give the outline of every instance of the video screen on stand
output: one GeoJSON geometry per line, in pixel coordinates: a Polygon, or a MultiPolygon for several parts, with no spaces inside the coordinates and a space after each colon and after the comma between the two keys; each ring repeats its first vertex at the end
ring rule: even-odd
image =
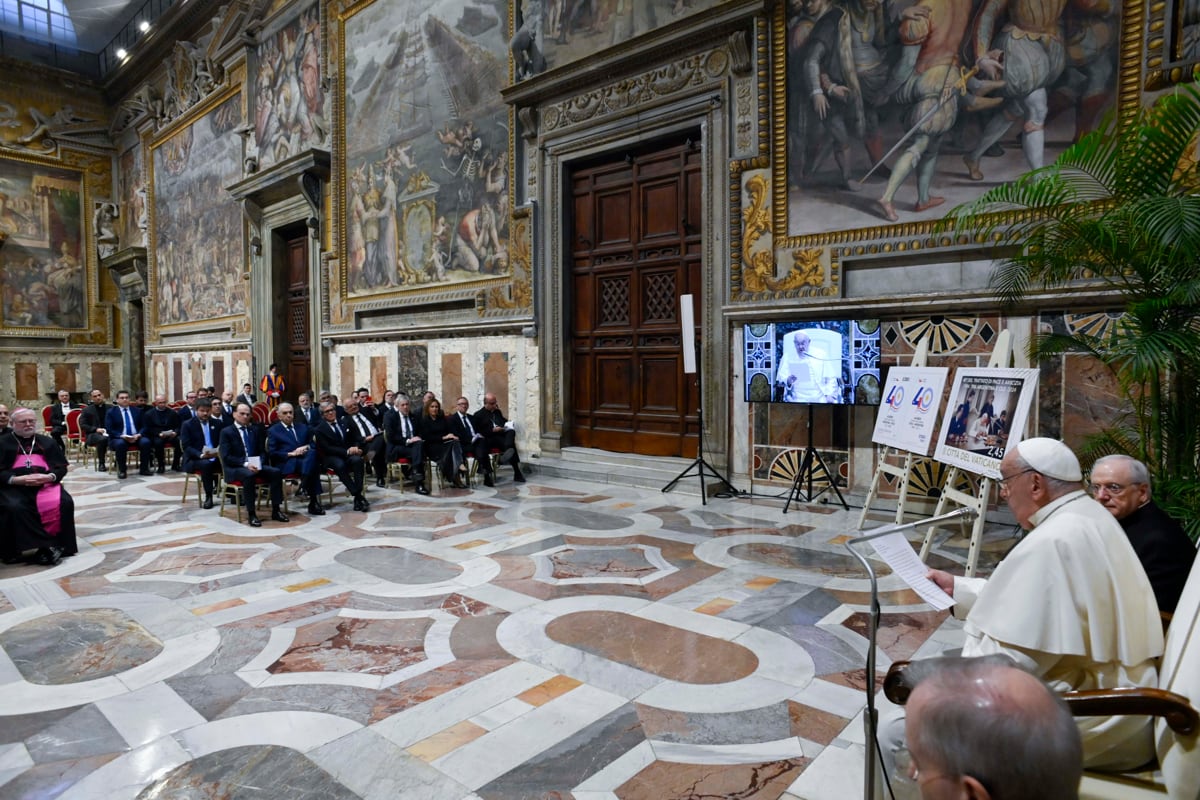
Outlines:
{"type": "Polygon", "coordinates": [[[743,358],[746,401],[806,404],[853,404],[878,405],[881,398],[880,361],[880,320],[848,320],[797,321],[745,324],[744,329],[743,358]]]}

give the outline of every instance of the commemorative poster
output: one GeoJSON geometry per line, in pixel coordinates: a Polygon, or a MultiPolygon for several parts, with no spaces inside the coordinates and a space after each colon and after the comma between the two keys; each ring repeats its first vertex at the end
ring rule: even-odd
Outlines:
{"type": "Polygon", "coordinates": [[[938,413],[949,370],[944,367],[893,367],[889,370],[872,437],[874,443],[928,457],[936,440],[938,413]]]}
{"type": "Polygon", "coordinates": [[[1020,441],[1036,391],[1038,373],[1037,369],[965,368],[957,371],[938,439],[934,457],[937,461],[994,479],[1000,478],[999,466],[1008,446],[1020,441]]]}

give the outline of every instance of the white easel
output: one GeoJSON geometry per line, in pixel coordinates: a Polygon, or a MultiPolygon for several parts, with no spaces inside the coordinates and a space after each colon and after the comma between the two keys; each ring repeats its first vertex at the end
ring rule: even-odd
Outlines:
{"type": "MultiPolygon", "coordinates": [[[[902,523],[913,464],[917,456],[911,452],[885,445],[881,449],[875,472],[866,496],[856,529],[862,531],[873,502],[878,496],[880,485],[885,474],[899,479],[899,494],[894,522],[898,525],[902,523]],[[899,466],[889,463],[887,458],[904,453],[903,463],[899,466]]],[[[924,336],[917,344],[910,367],[926,367],[928,347],[927,340],[924,336]]]]}
{"type": "MultiPolygon", "coordinates": [[[[987,506],[994,480],[985,476],[980,478],[978,497],[954,487],[959,477],[960,467],[952,466],[949,470],[934,512],[935,518],[943,514],[951,503],[974,510],[976,514],[972,529],[965,573],[965,577],[974,577],[986,519],[987,506]]],[[[992,368],[1005,368],[1010,367],[1012,338],[1011,332],[1006,329],[1000,332],[987,367],[992,368]]],[[[936,529],[935,525],[927,530],[919,555],[922,561],[927,560],[936,529]]]]}

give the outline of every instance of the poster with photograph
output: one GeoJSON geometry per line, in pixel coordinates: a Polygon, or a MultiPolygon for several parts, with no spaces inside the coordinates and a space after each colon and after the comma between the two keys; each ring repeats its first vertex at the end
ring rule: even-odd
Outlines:
{"type": "Polygon", "coordinates": [[[893,367],[889,370],[872,438],[872,442],[928,457],[936,438],[938,413],[949,370],[944,367],[893,367]]]}
{"type": "Polygon", "coordinates": [[[1020,441],[1030,407],[1036,394],[1038,373],[1036,369],[966,368],[957,370],[934,456],[937,461],[994,479],[1000,478],[999,465],[1009,445],[1020,441]]]}

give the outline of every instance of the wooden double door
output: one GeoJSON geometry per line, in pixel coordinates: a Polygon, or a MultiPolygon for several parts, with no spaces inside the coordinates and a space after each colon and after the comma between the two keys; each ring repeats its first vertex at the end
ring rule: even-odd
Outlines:
{"type": "Polygon", "coordinates": [[[570,444],[647,455],[694,457],[698,450],[700,393],[695,375],[683,373],[684,336],[698,343],[699,329],[681,331],[680,296],[692,294],[696,324],[701,321],[702,175],[698,132],[684,137],[578,165],[569,175],[573,201],[566,244],[571,271],[569,327],[571,362],[568,433],[570,444]]]}

